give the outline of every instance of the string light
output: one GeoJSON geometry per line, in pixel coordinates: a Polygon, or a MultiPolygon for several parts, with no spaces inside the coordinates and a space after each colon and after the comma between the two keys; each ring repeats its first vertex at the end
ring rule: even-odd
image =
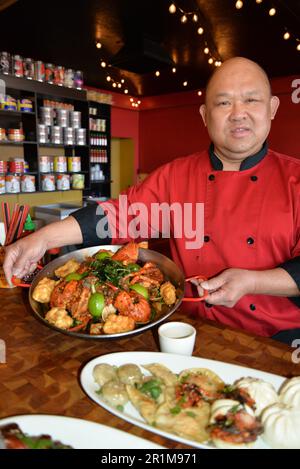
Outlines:
{"type": "Polygon", "coordinates": [[[124,93],[127,94],[128,94],[128,89],[124,89],[124,93]]]}
{"type": "Polygon", "coordinates": [[[122,86],[121,82],[120,84],[119,82],[117,85],[118,88],[121,88],[122,86]]]}
{"type": "Polygon", "coordinates": [[[107,76],[106,79],[109,83],[111,81],[111,77],[109,76],[107,76]]]}
{"type": "Polygon", "coordinates": [[[188,82],[186,81],[185,82],[184,80],[183,85],[185,88],[188,84],[188,82]]]}
{"type": "Polygon", "coordinates": [[[202,96],[202,91],[199,91],[197,92],[198,96],[202,96]]]}
{"type": "Polygon", "coordinates": [[[97,41],[96,43],[96,47],[97,49],[101,49],[102,45],[100,41],[97,41]]]}
{"type": "Polygon", "coordinates": [[[172,73],[176,73],[176,68],[174,66],[172,69],[172,73]]]}
{"type": "Polygon", "coordinates": [[[155,73],[156,77],[159,77],[160,75],[160,71],[156,71],[155,73]]]}
{"type": "Polygon", "coordinates": [[[123,79],[121,79],[121,83],[124,84],[125,82],[125,80],[123,79]]]}
{"type": "Polygon", "coordinates": [[[207,47],[204,48],[204,53],[207,54],[209,54],[209,48],[207,47]]]}
{"type": "Polygon", "coordinates": [[[201,27],[199,27],[197,31],[198,34],[201,35],[204,33],[204,29],[201,27]]]}
{"type": "Polygon", "coordinates": [[[297,51],[300,51],[300,43],[298,43],[297,48],[296,46],[297,51]]]}
{"type": "Polygon", "coordinates": [[[187,22],[187,17],[188,16],[184,15],[181,17],[181,21],[183,24],[187,22]]]}
{"type": "Polygon", "coordinates": [[[107,66],[106,62],[105,61],[101,61],[101,67],[104,68],[107,66]]]}
{"type": "Polygon", "coordinates": [[[211,56],[208,60],[209,65],[210,64],[213,64],[214,61],[212,57],[211,56]]]}
{"type": "Polygon", "coordinates": [[[283,38],[286,40],[290,39],[290,34],[287,30],[283,35],[283,38]]]}
{"type": "Polygon", "coordinates": [[[194,22],[198,22],[198,15],[194,13],[192,19],[194,22]]]}
{"type": "Polygon", "coordinates": [[[169,12],[172,14],[176,13],[176,6],[173,2],[169,7],[169,12]]]}
{"type": "Polygon", "coordinates": [[[269,10],[269,14],[270,16],[274,16],[276,14],[276,10],[274,7],[269,10]]]}
{"type": "Polygon", "coordinates": [[[257,5],[258,4],[261,4],[263,0],[256,0],[257,5]]]}
{"type": "Polygon", "coordinates": [[[117,83],[113,82],[115,83],[112,83],[112,85],[115,89],[117,87],[117,83]]]}
{"type": "Polygon", "coordinates": [[[237,0],[235,6],[237,9],[241,9],[243,6],[243,2],[241,0],[237,0]]]}
{"type": "Polygon", "coordinates": [[[130,98],[131,106],[135,108],[138,108],[141,103],[141,101],[139,100],[135,100],[134,98],[130,98]]]}

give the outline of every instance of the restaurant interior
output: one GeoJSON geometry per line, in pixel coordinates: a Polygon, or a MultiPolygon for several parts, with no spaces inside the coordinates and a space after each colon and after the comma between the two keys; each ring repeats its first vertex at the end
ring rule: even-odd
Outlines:
{"type": "MultiPolygon", "coordinates": [[[[28,274],[6,278],[3,263],[13,244],[48,228],[52,222],[66,222],[79,208],[96,211],[98,205],[117,200],[122,193],[151,179],[152,191],[163,192],[164,177],[154,183],[152,173],[184,156],[207,152],[212,140],[198,110],[206,104],[206,85],[228,59],[243,57],[259,64],[269,77],[272,93],[281,100],[267,140],[268,147],[286,157],[286,166],[293,165],[288,203],[282,196],[283,221],[278,235],[281,246],[288,238],[290,256],[272,266],[294,261],[292,293],[280,298],[280,313],[284,314],[285,302],[300,309],[300,223],[299,219],[300,155],[300,6],[299,0],[50,0],[0,0],[0,449],[78,448],[116,451],[151,450],[192,450],[204,448],[300,448],[300,323],[293,319],[295,312],[287,307],[289,328],[297,331],[290,342],[278,338],[262,319],[259,327],[245,327],[242,319],[223,321],[224,311],[214,314],[208,299],[217,289],[199,285],[220,272],[220,264],[212,253],[211,266],[204,272],[201,268],[201,254],[193,252],[199,271],[179,261],[179,243],[171,246],[167,235],[130,243],[93,243],[77,242],[50,244],[28,274]],[[133,301],[130,312],[121,313],[125,301],[133,301]],[[293,235],[283,231],[292,216],[293,235]],[[206,310],[205,317],[196,313],[199,302],[206,310]],[[74,300],[64,300],[68,287],[74,300]],[[82,313],[84,300],[88,313],[82,313]]],[[[257,264],[251,261],[260,255],[254,231],[244,238],[251,253],[241,268],[261,270],[270,269],[268,262],[257,264]]],[[[277,257],[276,230],[280,213],[264,224],[271,233],[261,239],[277,257]]],[[[214,236],[205,217],[204,249],[214,249],[214,236]]],[[[245,313],[251,325],[259,308],[253,296],[245,313]]],[[[255,219],[260,227],[268,210],[261,201],[255,219]]],[[[224,236],[224,260],[228,249],[227,219],[217,240],[224,236]]],[[[177,179],[178,193],[183,194],[190,181],[177,179]]],[[[272,189],[280,198],[280,175],[272,189]]],[[[214,167],[208,171],[210,184],[214,183],[216,172],[214,167]]],[[[248,173],[259,189],[261,178],[248,173]]],[[[224,198],[223,213],[231,214],[224,198]]],[[[240,267],[235,259],[227,268],[240,267]]],[[[248,216],[234,219],[237,226],[248,216]]],[[[220,210],[211,209],[216,220],[220,210]]],[[[238,227],[233,239],[239,241],[238,227]]],[[[242,251],[235,253],[244,262],[242,251]]]]}

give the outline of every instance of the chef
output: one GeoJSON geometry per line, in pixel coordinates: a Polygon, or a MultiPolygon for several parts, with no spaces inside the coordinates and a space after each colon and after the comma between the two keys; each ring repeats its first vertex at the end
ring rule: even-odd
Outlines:
{"type": "MultiPolygon", "coordinates": [[[[185,205],[202,203],[204,208],[203,243],[198,249],[188,249],[185,236],[174,237],[175,219],[171,218],[171,234],[170,245],[174,261],[181,266],[187,276],[200,274],[207,278],[200,286],[209,291],[205,302],[193,303],[192,310],[202,317],[217,321],[234,328],[240,328],[258,335],[270,337],[290,343],[295,338],[300,337],[300,160],[278,153],[268,148],[267,138],[279,104],[279,99],[272,95],[269,80],[262,68],[248,59],[238,57],[225,61],[214,73],[207,86],[205,103],[199,110],[212,142],[208,150],[175,160],[157,169],[142,184],[130,188],[126,193],[128,205],[142,203],[150,209],[153,204],[163,203],[185,205]]],[[[4,266],[8,279],[13,274],[21,276],[31,269],[49,247],[71,244],[99,244],[99,234],[103,244],[125,242],[129,240],[120,236],[120,226],[125,222],[119,218],[121,211],[118,201],[109,201],[114,210],[108,210],[103,206],[103,212],[97,215],[93,207],[81,209],[65,220],[45,227],[37,233],[18,241],[8,248],[4,266]],[[99,220],[106,223],[105,237],[95,229],[99,220]]]]}

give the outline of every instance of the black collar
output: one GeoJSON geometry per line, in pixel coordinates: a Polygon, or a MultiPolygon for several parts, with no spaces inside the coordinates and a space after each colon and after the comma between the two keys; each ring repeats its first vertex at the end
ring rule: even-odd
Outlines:
{"type": "MultiPolygon", "coordinates": [[[[242,162],[240,166],[240,171],[247,170],[255,166],[256,165],[264,158],[268,151],[268,146],[267,142],[265,142],[262,147],[260,151],[255,154],[248,157],[244,160],[242,162]]],[[[211,143],[209,149],[209,154],[212,167],[215,170],[223,170],[223,164],[222,162],[217,156],[214,152],[214,147],[213,143],[211,143]]]]}

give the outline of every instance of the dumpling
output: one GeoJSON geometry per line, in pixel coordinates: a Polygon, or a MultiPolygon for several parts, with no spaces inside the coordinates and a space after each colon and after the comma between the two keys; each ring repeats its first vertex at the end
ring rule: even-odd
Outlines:
{"type": "Polygon", "coordinates": [[[141,371],[137,365],[133,364],[124,364],[119,367],[117,371],[117,374],[120,381],[125,384],[131,384],[133,385],[142,381],[143,377],[143,375],[141,371]]]}
{"type": "Polygon", "coordinates": [[[119,407],[123,408],[129,400],[129,398],[124,384],[118,381],[114,380],[107,382],[102,386],[101,391],[101,395],[104,401],[110,405],[114,407],[119,407]]]}
{"type": "Polygon", "coordinates": [[[300,409],[286,405],[282,403],[277,403],[268,407],[262,412],[261,419],[264,426],[263,438],[266,442],[269,445],[273,448],[282,449],[300,449],[300,409]]]}
{"type": "Polygon", "coordinates": [[[179,382],[182,384],[191,384],[196,385],[201,393],[203,399],[210,401],[217,399],[221,390],[223,389],[224,383],[220,377],[212,371],[208,369],[204,368],[190,368],[192,369],[187,369],[181,372],[179,376],[179,382]]]}
{"type": "Polygon", "coordinates": [[[100,388],[106,383],[112,380],[117,380],[118,378],[116,368],[111,365],[104,363],[95,366],[93,370],[93,377],[95,381],[100,387],[100,388]]]}
{"type": "Polygon", "coordinates": [[[143,365],[143,369],[144,368],[151,372],[150,373],[159,378],[163,380],[164,383],[168,386],[174,386],[178,383],[178,379],[176,375],[168,369],[168,368],[161,364],[154,363],[147,365],[143,365]]]}
{"type": "Polygon", "coordinates": [[[259,416],[264,408],[277,402],[278,402],[278,396],[276,391],[273,385],[263,380],[256,378],[248,377],[246,378],[242,378],[235,382],[235,386],[246,390],[250,396],[255,402],[255,416],[259,416]]]}
{"type": "Polygon", "coordinates": [[[255,442],[258,435],[262,432],[262,428],[258,420],[255,418],[254,413],[250,407],[244,406],[238,401],[230,399],[219,399],[212,404],[210,422],[210,437],[212,441],[217,448],[233,448],[250,448],[255,442]]]}
{"type": "Polygon", "coordinates": [[[56,284],[56,281],[45,277],[37,284],[32,294],[32,298],[37,301],[41,303],[49,303],[52,292],[56,284]]]}
{"type": "Polygon", "coordinates": [[[70,317],[67,311],[63,308],[58,307],[54,307],[49,310],[45,316],[45,319],[50,323],[59,328],[64,329],[69,329],[73,324],[73,318],[70,317]]]}
{"type": "Polygon", "coordinates": [[[285,382],[280,390],[279,397],[280,395],[280,401],[286,404],[297,408],[300,409],[300,377],[295,377],[285,382]]]}

